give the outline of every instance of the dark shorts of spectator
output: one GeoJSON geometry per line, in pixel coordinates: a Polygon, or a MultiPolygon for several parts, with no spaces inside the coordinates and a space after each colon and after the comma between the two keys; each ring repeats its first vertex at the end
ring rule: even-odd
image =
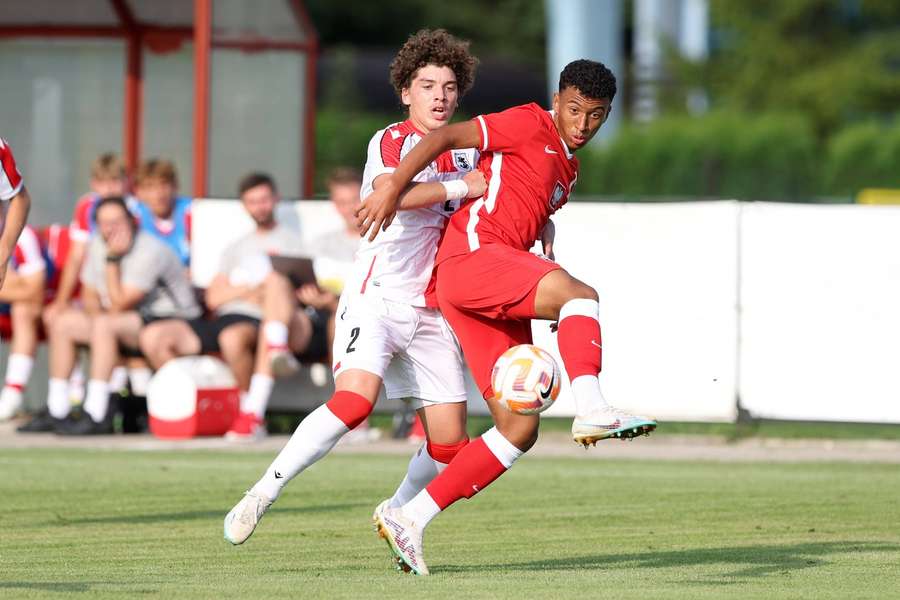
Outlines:
{"type": "Polygon", "coordinates": [[[303,309],[311,321],[312,329],[311,337],[308,345],[302,352],[293,354],[302,363],[317,363],[327,361],[329,356],[328,323],[332,313],[324,309],[317,309],[310,307],[303,309]]]}
{"type": "Polygon", "coordinates": [[[240,314],[227,314],[210,319],[198,318],[185,321],[200,340],[201,345],[200,354],[221,352],[218,338],[222,331],[231,326],[236,324],[247,323],[258,329],[260,325],[260,319],[251,316],[240,314]]]}
{"type": "MultiPolygon", "coordinates": [[[[132,347],[121,342],[118,342],[118,349],[120,357],[125,358],[143,358],[143,355],[141,351],[138,347],[132,347]]],[[[168,319],[171,317],[161,317],[143,313],[139,313],[142,323],[142,328],[154,322],[168,319]]]]}

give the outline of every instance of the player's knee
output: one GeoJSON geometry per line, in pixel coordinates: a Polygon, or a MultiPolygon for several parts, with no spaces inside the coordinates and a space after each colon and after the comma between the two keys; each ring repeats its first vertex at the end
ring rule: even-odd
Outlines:
{"type": "Polygon", "coordinates": [[[599,301],[599,296],[596,290],[591,286],[573,278],[570,286],[569,299],[584,299],[596,301],[599,301]]]}
{"type": "Polygon", "coordinates": [[[427,453],[436,461],[445,464],[449,464],[452,460],[470,441],[467,436],[454,443],[435,443],[429,439],[427,443],[427,453]]]}

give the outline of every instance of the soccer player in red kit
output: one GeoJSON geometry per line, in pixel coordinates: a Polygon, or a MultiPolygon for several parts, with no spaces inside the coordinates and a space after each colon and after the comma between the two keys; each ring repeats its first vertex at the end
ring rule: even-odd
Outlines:
{"type": "Polygon", "coordinates": [[[537,440],[539,416],[521,415],[504,410],[491,390],[490,373],[497,358],[511,346],[531,342],[530,320],[535,318],[558,321],[558,345],[575,396],[576,414],[572,429],[574,440],[585,445],[611,437],[629,438],[648,433],[657,427],[653,420],[628,414],[607,404],[600,391],[601,343],[597,292],[550,261],[528,252],[548,224],[550,216],[565,203],[577,179],[578,162],[573,153],[587,144],[608,117],[616,90],[615,76],[602,64],[580,59],[564,67],[551,112],[531,103],[430,132],[401,162],[389,182],[366,199],[358,212],[362,231],[373,237],[395,214],[398,194],[418,171],[447,149],[473,147],[481,151],[479,166],[488,180],[487,193],[463,206],[450,220],[435,261],[435,291],[439,306],[458,337],[471,372],[492,413],[496,426],[460,451],[444,471],[406,505],[383,512],[378,523],[394,553],[417,573],[427,573],[422,554],[422,531],[434,516],[460,498],[470,498],[506,471],[537,440]]]}

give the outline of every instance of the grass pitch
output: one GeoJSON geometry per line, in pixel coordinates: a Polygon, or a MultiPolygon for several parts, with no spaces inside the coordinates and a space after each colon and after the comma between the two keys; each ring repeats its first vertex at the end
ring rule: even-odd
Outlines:
{"type": "Polygon", "coordinates": [[[900,594],[900,467],[887,464],[725,464],[526,458],[488,490],[469,501],[460,502],[435,520],[426,535],[426,558],[434,575],[422,579],[392,571],[387,546],[371,532],[370,517],[374,505],[391,492],[405,470],[407,458],[375,455],[333,455],[295,479],[245,545],[234,548],[222,540],[222,518],[273,457],[269,452],[29,450],[0,450],[0,598],[502,598],[829,598],[889,598],[900,594]]]}

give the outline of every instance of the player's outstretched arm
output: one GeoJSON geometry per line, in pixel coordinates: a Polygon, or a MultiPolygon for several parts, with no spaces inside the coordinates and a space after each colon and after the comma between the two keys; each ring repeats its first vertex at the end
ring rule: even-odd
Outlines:
{"type": "MultiPolygon", "coordinates": [[[[410,210],[430,206],[450,200],[457,200],[465,198],[478,198],[488,189],[484,174],[477,170],[473,170],[460,179],[447,182],[413,182],[399,196],[399,210],[410,210]]],[[[391,175],[385,174],[375,179],[373,183],[373,189],[378,189],[391,175]]]]}
{"type": "Polygon", "coordinates": [[[31,203],[30,197],[24,185],[17,195],[10,199],[5,219],[2,225],[3,229],[0,235],[0,287],[5,278],[8,261],[12,255],[16,244],[26,223],[31,203]]]}
{"type": "Polygon", "coordinates": [[[414,177],[442,153],[450,149],[478,147],[481,141],[479,126],[475,121],[467,121],[440,128],[428,134],[405,156],[388,180],[365,199],[356,211],[357,222],[361,236],[367,236],[372,242],[380,230],[386,229],[392,220],[398,209],[401,192],[406,189],[414,177]]]}

